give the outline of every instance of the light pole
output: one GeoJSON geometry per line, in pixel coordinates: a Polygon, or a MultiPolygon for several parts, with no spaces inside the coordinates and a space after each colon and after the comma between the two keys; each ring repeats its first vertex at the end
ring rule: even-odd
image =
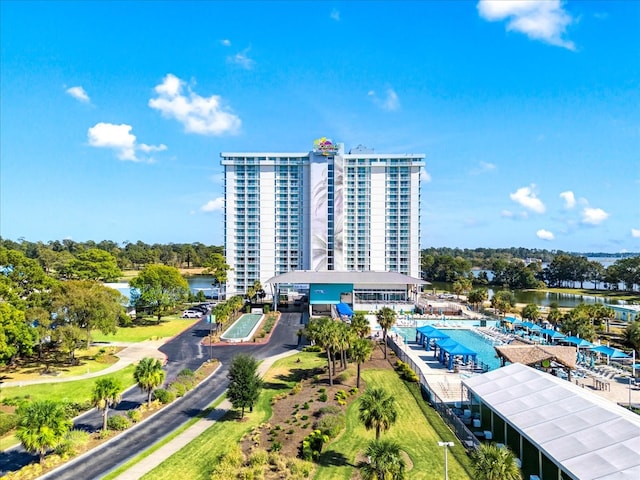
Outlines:
{"type": "Polygon", "coordinates": [[[445,471],[444,480],[448,480],[448,448],[454,446],[454,442],[438,442],[438,446],[443,447],[444,447],[444,473],[445,471]]]}

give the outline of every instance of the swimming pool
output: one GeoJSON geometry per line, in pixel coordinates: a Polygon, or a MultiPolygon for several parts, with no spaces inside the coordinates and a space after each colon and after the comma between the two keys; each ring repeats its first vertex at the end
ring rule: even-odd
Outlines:
{"type": "MultiPolygon", "coordinates": [[[[489,366],[490,371],[500,367],[500,361],[497,357],[493,344],[472,330],[466,329],[443,329],[440,330],[445,333],[457,342],[473,350],[477,353],[477,360],[489,366]]],[[[405,327],[393,327],[392,330],[410,342],[415,341],[416,335],[416,329],[405,327]]]]}
{"type": "Polygon", "coordinates": [[[220,339],[227,342],[242,342],[250,340],[257,329],[264,314],[247,313],[239,317],[223,334],[220,339]]]}

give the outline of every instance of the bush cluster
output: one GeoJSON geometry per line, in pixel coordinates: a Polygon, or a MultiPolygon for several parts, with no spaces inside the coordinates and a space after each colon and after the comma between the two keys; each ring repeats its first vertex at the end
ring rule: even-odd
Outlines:
{"type": "Polygon", "coordinates": [[[15,414],[8,414],[0,413],[0,436],[4,435],[13,429],[18,425],[19,421],[19,415],[15,414]]]}
{"type": "Polygon", "coordinates": [[[300,449],[300,456],[303,460],[310,461],[318,459],[325,443],[329,442],[329,437],[321,432],[318,428],[303,439],[300,449]]]}
{"type": "Polygon", "coordinates": [[[117,431],[121,431],[125,430],[131,426],[131,421],[126,417],[122,415],[114,415],[109,417],[107,421],[107,425],[109,429],[117,431]]]}
{"type": "Polygon", "coordinates": [[[419,382],[419,378],[415,372],[411,368],[408,363],[403,362],[400,360],[395,361],[395,370],[399,373],[400,377],[406,381],[415,383],[419,382]]]}

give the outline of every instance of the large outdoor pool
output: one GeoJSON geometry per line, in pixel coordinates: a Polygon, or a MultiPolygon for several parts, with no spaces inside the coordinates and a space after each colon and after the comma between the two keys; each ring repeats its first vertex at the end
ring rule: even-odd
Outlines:
{"type": "MultiPolygon", "coordinates": [[[[452,339],[476,352],[478,361],[488,365],[490,370],[496,369],[500,367],[500,361],[497,357],[493,344],[472,330],[455,328],[456,329],[447,329],[444,328],[440,330],[448,335],[452,339]]],[[[416,329],[412,327],[393,327],[392,330],[409,342],[415,342],[416,334],[416,329]]]]}
{"type": "Polygon", "coordinates": [[[242,342],[250,340],[258,327],[263,316],[262,314],[246,313],[236,320],[223,334],[220,338],[224,341],[229,342],[242,342]]]}

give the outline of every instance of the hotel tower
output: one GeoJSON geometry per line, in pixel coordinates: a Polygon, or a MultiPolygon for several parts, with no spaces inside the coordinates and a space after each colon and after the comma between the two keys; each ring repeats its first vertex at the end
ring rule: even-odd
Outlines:
{"type": "Polygon", "coordinates": [[[345,154],[343,144],[323,138],[315,141],[311,152],[220,153],[225,172],[225,254],[227,262],[233,269],[228,272],[227,295],[243,294],[257,279],[264,283],[274,276],[294,270],[339,271],[393,271],[420,279],[420,173],[424,165],[425,154],[380,154],[359,145],[345,154]]]}

